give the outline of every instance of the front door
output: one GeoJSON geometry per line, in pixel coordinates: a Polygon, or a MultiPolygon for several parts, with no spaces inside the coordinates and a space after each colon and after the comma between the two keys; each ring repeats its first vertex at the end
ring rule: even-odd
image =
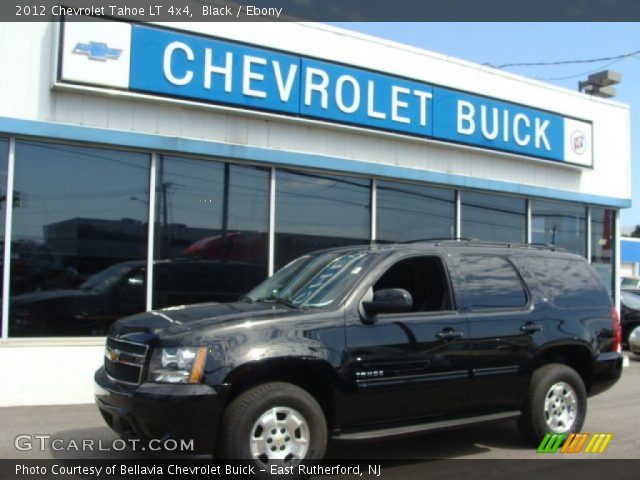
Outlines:
{"type": "Polygon", "coordinates": [[[413,311],[397,314],[379,314],[367,324],[361,316],[347,319],[346,338],[347,351],[345,365],[354,394],[349,397],[349,419],[359,425],[376,422],[385,423],[445,414],[459,411],[464,407],[467,395],[469,368],[468,332],[466,317],[456,310],[445,265],[439,256],[414,256],[396,261],[381,275],[368,293],[369,297],[377,290],[389,288],[401,288],[409,292],[413,299],[413,311]]]}

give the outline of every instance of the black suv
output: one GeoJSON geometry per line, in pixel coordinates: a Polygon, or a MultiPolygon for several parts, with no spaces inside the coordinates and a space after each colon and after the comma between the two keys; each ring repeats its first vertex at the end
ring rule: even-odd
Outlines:
{"type": "Polygon", "coordinates": [[[320,251],[297,258],[235,303],[193,305],[148,312],[118,321],[112,326],[107,340],[104,367],[96,371],[96,401],[108,425],[119,433],[148,439],[166,437],[194,439],[197,449],[227,458],[249,459],[261,468],[277,461],[294,464],[323,457],[328,437],[341,440],[361,440],[409,434],[507,418],[517,419],[524,436],[537,443],[544,434],[579,432],[585,420],[588,397],[610,388],[621,376],[620,325],[616,311],[595,272],[583,258],[545,247],[486,244],[473,241],[429,241],[404,244],[361,246],[320,251]]]}

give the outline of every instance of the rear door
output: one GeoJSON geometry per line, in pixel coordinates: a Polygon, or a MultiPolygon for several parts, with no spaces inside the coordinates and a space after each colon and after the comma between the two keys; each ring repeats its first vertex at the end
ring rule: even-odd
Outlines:
{"type": "Polygon", "coordinates": [[[459,298],[460,306],[465,312],[468,320],[471,352],[471,365],[470,392],[467,408],[471,410],[480,410],[510,408],[517,406],[525,396],[534,357],[546,339],[545,324],[545,310],[540,299],[535,296],[512,261],[508,257],[499,255],[469,254],[460,256],[458,260],[458,290],[463,293],[459,298]]]}

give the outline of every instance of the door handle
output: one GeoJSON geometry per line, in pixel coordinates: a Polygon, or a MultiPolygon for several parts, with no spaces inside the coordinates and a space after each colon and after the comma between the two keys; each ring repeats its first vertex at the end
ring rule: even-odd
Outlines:
{"type": "Polygon", "coordinates": [[[526,322],[525,324],[520,327],[520,330],[527,333],[532,333],[543,330],[543,326],[539,324],[537,324],[533,322],[526,322]]]}
{"type": "Polygon", "coordinates": [[[453,330],[452,328],[444,328],[440,333],[436,334],[437,337],[444,340],[451,340],[463,337],[464,336],[463,332],[453,330]]]}

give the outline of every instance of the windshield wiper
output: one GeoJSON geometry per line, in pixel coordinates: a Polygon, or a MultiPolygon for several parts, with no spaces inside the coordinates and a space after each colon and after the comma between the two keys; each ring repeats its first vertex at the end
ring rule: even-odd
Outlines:
{"type": "Polygon", "coordinates": [[[301,308],[291,300],[283,297],[277,297],[277,296],[272,299],[276,302],[284,305],[288,307],[296,309],[301,308]]]}
{"type": "Polygon", "coordinates": [[[245,294],[243,295],[241,295],[238,299],[239,302],[255,303],[255,300],[249,296],[245,294]]]}

